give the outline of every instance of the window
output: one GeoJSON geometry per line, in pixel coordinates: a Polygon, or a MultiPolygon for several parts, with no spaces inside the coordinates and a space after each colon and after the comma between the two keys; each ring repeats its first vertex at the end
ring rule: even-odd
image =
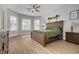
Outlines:
{"type": "Polygon", "coordinates": [[[40,28],[40,20],[38,19],[39,20],[34,20],[34,30],[39,30],[40,28]]]}
{"type": "Polygon", "coordinates": [[[11,31],[15,31],[18,30],[18,22],[16,17],[14,16],[10,16],[10,29],[11,31]]]}
{"type": "Polygon", "coordinates": [[[31,20],[29,19],[22,19],[22,30],[31,30],[31,20]]]}

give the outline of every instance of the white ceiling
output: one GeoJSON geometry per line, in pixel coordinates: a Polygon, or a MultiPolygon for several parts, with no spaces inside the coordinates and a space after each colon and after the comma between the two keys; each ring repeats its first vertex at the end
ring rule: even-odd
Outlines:
{"type": "Polygon", "coordinates": [[[6,6],[7,8],[16,12],[24,15],[37,16],[41,16],[47,13],[55,10],[63,6],[63,4],[37,4],[40,5],[40,12],[35,12],[31,13],[33,12],[27,10],[26,8],[31,8],[32,6],[32,4],[7,4],[6,6]]]}

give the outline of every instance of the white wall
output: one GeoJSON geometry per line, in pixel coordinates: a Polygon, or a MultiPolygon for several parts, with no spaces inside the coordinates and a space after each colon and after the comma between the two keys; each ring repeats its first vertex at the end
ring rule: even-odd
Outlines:
{"type": "Polygon", "coordinates": [[[64,6],[54,11],[48,13],[43,16],[42,17],[42,21],[46,20],[44,21],[46,22],[43,22],[44,25],[47,21],[49,16],[50,17],[53,17],[57,14],[61,16],[59,17],[58,21],[63,20],[64,22],[63,27],[64,25],[63,31],[64,29],[63,38],[63,39],[67,39],[65,37],[65,32],[71,31],[70,25],[71,27],[71,22],[73,22],[74,23],[75,21],[74,28],[74,32],[79,32],[79,24],[77,23],[79,20],[75,20],[71,21],[70,18],[70,11],[79,10],[79,5],[64,5],[64,6]],[[76,25],[75,26],[75,24],[76,24],[76,25]]]}
{"type": "Polygon", "coordinates": [[[0,5],[0,29],[3,29],[3,12],[2,5],[0,5]]]}
{"type": "Polygon", "coordinates": [[[0,7],[0,30],[1,28],[1,17],[2,19],[1,14],[1,4],[0,7]]]}

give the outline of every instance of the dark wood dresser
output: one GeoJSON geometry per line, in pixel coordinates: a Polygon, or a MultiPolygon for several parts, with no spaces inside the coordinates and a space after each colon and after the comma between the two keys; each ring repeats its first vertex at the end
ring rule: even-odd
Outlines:
{"type": "Polygon", "coordinates": [[[8,53],[9,43],[9,31],[5,31],[3,30],[1,31],[0,29],[0,54],[7,54],[8,53]]]}
{"type": "Polygon", "coordinates": [[[66,32],[66,41],[77,44],[79,44],[79,33],[71,32],[66,32]]]}

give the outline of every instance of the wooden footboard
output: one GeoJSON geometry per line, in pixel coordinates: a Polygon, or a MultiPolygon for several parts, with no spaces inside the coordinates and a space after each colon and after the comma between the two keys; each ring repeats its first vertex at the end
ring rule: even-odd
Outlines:
{"type": "Polygon", "coordinates": [[[44,46],[45,46],[45,42],[44,33],[40,32],[33,31],[31,34],[32,38],[44,46]]]}
{"type": "Polygon", "coordinates": [[[33,31],[32,33],[31,31],[31,35],[32,39],[33,39],[38,42],[44,46],[47,46],[45,45],[51,42],[53,42],[60,39],[58,37],[54,37],[46,39],[45,36],[46,35],[42,32],[37,31],[33,31]]]}

